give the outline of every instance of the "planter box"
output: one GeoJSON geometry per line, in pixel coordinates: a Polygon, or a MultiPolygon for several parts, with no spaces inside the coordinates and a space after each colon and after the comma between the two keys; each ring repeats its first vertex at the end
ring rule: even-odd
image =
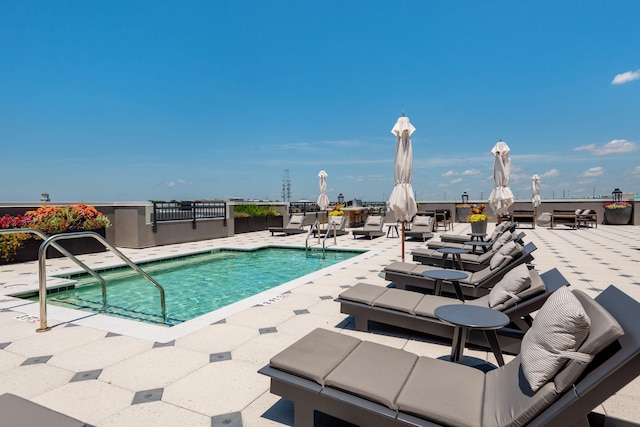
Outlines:
{"type": "Polygon", "coordinates": [[[456,208],[456,213],[457,221],[461,223],[466,223],[468,222],[467,218],[471,215],[473,209],[469,208],[456,208]]]}
{"type": "MultiPolygon", "coordinates": [[[[81,255],[91,253],[104,252],[107,250],[105,246],[97,240],[91,237],[81,238],[57,241],[56,243],[66,249],[74,255],[81,255]]],[[[38,260],[38,250],[43,241],[38,238],[33,237],[23,242],[23,247],[21,247],[12,261],[6,261],[0,258],[0,265],[36,261],[38,260]]],[[[47,258],[59,258],[65,256],[50,245],[47,250],[47,258]]],[[[104,237],[105,235],[105,229],[93,230],[104,237]]]]}
{"type": "Polygon", "coordinates": [[[283,216],[267,216],[265,217],[243,218],[234,218],[234,233],[238,234],[259,231],[268,230],[269,227],[283,227],[283,216]]]}
{"type": "Polygon", "coordinates": [[[631,219],[632,213],[632,206],[627,208],[617,209],[604,209],[604,223],[611,225],[625,225],[629,224],[631,219]]]}
{"type": "Polygon", "coordinates": [[[483,221],[473,222],[471,223],[471,227],[472,233],[482,233],[486,234],[487,225],[487,221],[485,220],[483,221]]]}

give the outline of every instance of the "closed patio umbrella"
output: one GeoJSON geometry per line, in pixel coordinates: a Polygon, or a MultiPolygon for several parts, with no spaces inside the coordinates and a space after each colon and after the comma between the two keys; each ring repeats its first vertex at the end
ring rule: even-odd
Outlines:
{"type": "Polygon", "coordinates": [[[497,216],[508,215],[508,208],[514,203],[514,197],[509,185],[511,166],[511,160],[509,156],[510,149],[506,143],[501,140],[494,145],[491,151],[494,155],[494,166],[493,170],[494,188],[489,198],[489,204],[497,216]]]}
{"type": "MultiPolygon", "coordinates": [[[[326,180],[328,176],[325,170],[320,170],[319,174],[318,172],[319,182],[320,194],[317,200],[317,204],[322,212],[323,212],[329,207],[330,202],[327,195],[327,187],[326,180]]],[[[320,231],[318,228],[318,241],[320,241],[320,231]]],[[[323,218],[324,217],[324,213],[322,213],[323,218]]]]}
{"type": "Polygon", "coordinates": [[[540,177],[537,173],[532,176],[532,204],[534,208],[534,224],[537,218],[537,208],[541,203],[541,199],[539,195],[540,191],[540,177]]]}
{"type": "Polygon", "coordinates": [[[401,235],[402,245],[402,260],[404,261],[405,226],[406,222],[411,220],[417,212],[417,209],[414,192],[411,185],[412,165],[412,152],[411,135],[415,130],[414,126],[410,123],[409,118],[404,115],[398,119],[391,132],[396,136],[396,147],[394,169],[395,185],[389,199],[389,206],[394,215],[395,219],[402,222],[402,231],[401,235]]]}

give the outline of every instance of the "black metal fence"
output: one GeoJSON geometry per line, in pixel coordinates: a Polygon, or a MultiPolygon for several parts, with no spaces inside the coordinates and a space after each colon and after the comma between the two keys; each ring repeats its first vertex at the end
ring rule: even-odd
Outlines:
{"type": "Polygon", "coordinates": [[[225,227],[227,224],[227,206],[226,202],[220,201],[182,201],[180,202],[153,202],[153,210],[151,219],[153,226],[153,231],[156,232],[158,222],[169,221],[191,220],[193,229],[196,229],[196,219],[223,218],[225,227]]]}

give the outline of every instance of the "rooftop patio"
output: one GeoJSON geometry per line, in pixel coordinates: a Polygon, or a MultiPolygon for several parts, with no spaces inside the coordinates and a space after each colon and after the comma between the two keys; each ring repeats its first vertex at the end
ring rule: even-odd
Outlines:
{"type": "MultiPolygon", "coordinates": [[[[366,282],[383,286],[389,284],[377,275],[385,265],[400,259],[400,242],[398,238],[355,239],[350,235],[338,237],[338,247],[373,250],[356,262],[317,277],[262,304],[252,304],[238,312],[225,314],[222,320],[196,322],[171,332],[84,315],[49,306],[49,325],[54,327],[46,333],[36,333],[37,304],[27,305],[6,295],[38,288],[37,262],[0,267],[0,395],[9,392],[96,426],[163,425],[214,426],[218,425],[273,426],[293,425],[293,405],[269,392],[269,379],[257,373],[271,357],[315,328],[322,327],[431,357],[442,357],[449,354],[450,347],[428,336],[397,328],[378,326],[368,333],[354,331],[352,319],[340,313],[339,304],[333,301],[343,290],[359,282],[366,282]]],[[[536,243],[534,266],[542,273],[556,266],[573,286],[594,297],[611,283],[640,302],[640,280],[637,276],[640,245],[640,227],[598,225],[598,228],[521,228],[526,234],[525,240],[536,243]]],[[[222,247],[252,247],[270,244],[304,246],[306,235],[272,236],[267,230],[220,239],[142,249],[121,249],[135,261],[222,247]]],[[[597,408],[597,412],[640,423],[640,378],[636,380],[597,408]]],[[[492,352],[466,349],[464,363],[474,365],[497,364],[492,352]]],[[[109,252],[79,257],[89,265],[99,267],[116,263],[117,259],[109,252]]],[[[76,266],[63,258],[47,261],[49,275],[67,272],[76,266]]],[[[412,249],[424,246],[422,241],[406,241],[407,262],[412,249]]],[[[470,224],[455,223],[455,234],[470,233],[470,224]]]]}

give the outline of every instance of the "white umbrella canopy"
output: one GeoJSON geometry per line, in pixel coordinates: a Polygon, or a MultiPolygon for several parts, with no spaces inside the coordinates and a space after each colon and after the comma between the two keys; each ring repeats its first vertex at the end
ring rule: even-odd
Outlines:
{"type": "Polygon", "coordinates": [[[532,176],[532,203],[534,208],[537,208],[541,203],[541,199],[539,195],[540,191],[540,177],[537,173],[532,176]]]}
{"type": "Polygon", "coordinates": [[[326,180],[328,176],[325,170],[320,170],[319,174],[318,172],[319,182],[320,194],[317,200],[317,204],[322,212],[327,209],[330,203],[327,194],[327,187],[326,180]]]}
{"type": "Polygon", "coordinates": [[[509,156],[510,149],[506,143],[501,140],[494,145],[491,151],[495,155],[493,172],[494,182],[494,188],[489,198],[489,204],[496,215],[508,215],[508,209],[514,202],[514,197],[509,185],[511,166],[511,160],[509,156]]]}
{"type": "Polygon", "coordinates": [[[389,199],[389,206],[394,215],[396,221],[402,221],[402,260],[404,261],[405,222],[409,221],[417,214],[417,209],[414,192],[411,185],[412,165],[412,152],[411,135],[416,130],[410,122],[409,118],[403,115],[397,121],[391,131],[396,137],[396,147],[394,169],[395,185],[389,199]]]}

